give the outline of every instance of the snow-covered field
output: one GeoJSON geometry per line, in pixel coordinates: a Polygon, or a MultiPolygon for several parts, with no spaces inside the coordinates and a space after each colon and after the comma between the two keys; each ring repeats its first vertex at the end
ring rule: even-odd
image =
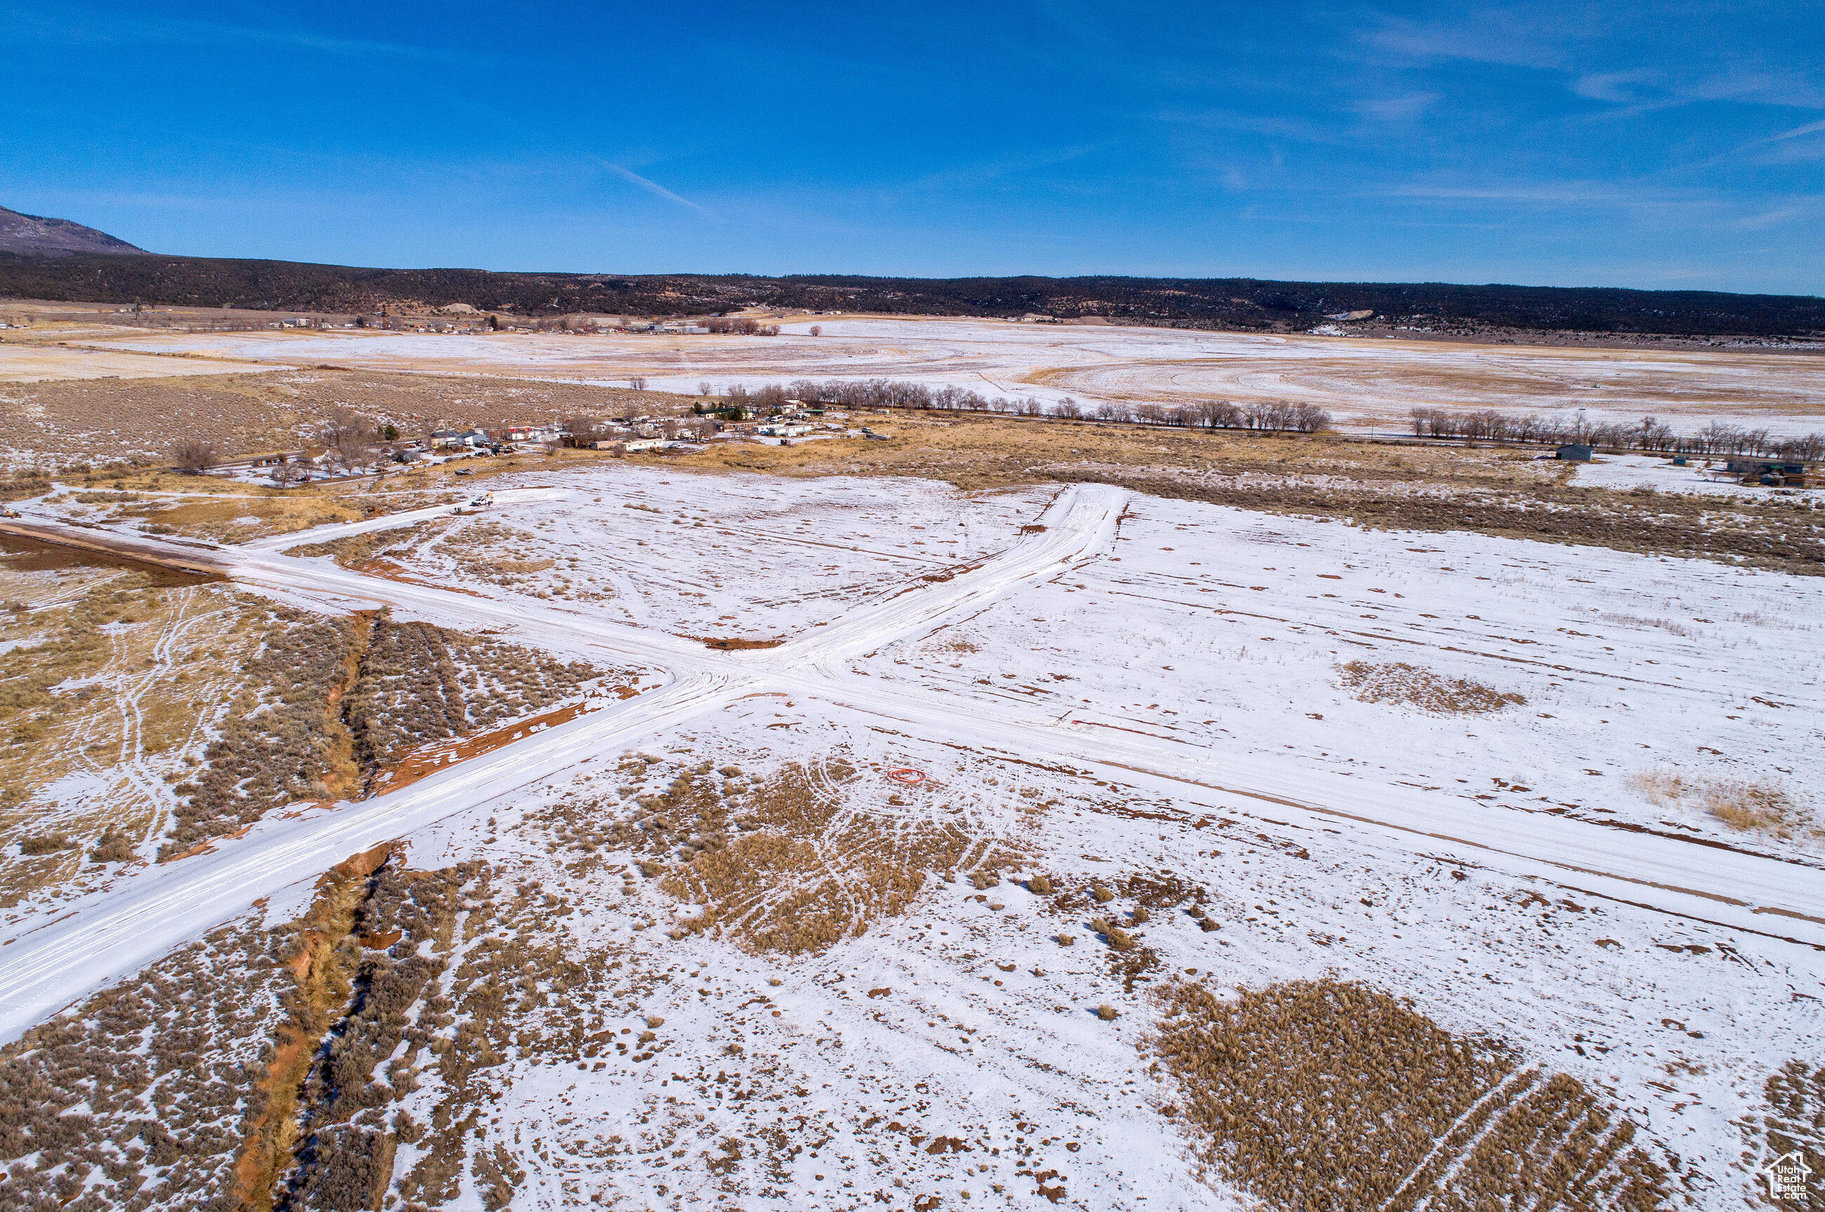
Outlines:
{"type": "Polygon", "coordinates": [[[999,321],[920,319],[827,319],[813,338],[809,322],[791,324],[776,338],[718,336],[258,332],[223,334],[133,334],[110,342],[122,349],[193,353],[281,364],[323,364],[385,370],[556,377],[622,384],[638,376],[655,389],[685,392],[792,380],[884,378],[966,388],[991,396],[1165,404],[1189,399],[1290,400],[1315,402],[1348,426],[1403,427],[1414,406],[1572,415],[1582,409],[1591,423],[1655,415],[1683,432],[1717,419],[1786,435],[1825,429],[1825,354],[1747,351],[1614,350],[1226,333],[1110,326],[1017,324],[999,321]]]}
{"type": "Polygon", "coordinates": [[[753,477],[731,480],[628,467],[625,471],[512,477],[507,483],[546,486],[546,495],[497,490],[493,507],[459,520],[397,559],[413,576],[459,585],[478,573],[499,577],[490,592],[589,607],[590,614],[678,635],[766,640],[787,639],[829,622],[843,609],[923,578],[947,578],[1011,543],[1022,524],[1033,523],[1052,495],[1039,489],[960,497],[945,486],[918,481],[822,480],[810,491],[800,482],[753,477]]]}
{"type": "Polygon", "coordinates": [[[0,385],[67,379],[136,378],[243,373],[281,367],[231,362],[196,356],[153,356],[121,349],[36,342],[0,342],[0,385]]]}
{"type": "MultiPolygon", "coordinates": [[[[485,940],[582,965],[560,996],[548,969],[512,985],[516,1017],[479,1077],[424,1076],[398,1088],[397,1107],[434,1133],[399,1144],[394,1174],[419,1173],[451,1148],[464,1160],[451,1207],[482,1207],[504,1173],[516,1207],[627,1206],[1242,1208],[1260,1196],[1197,1157],[1205,1142],[1178,1111],[1188,1095],[1150,1055],[1164,987],[1183,980],[1218,994],[1327,979],[1391,993],[1455,1038],[1502,1040],[1520,1071],[1567,1075],[1672,1176],[1662,1206],[1749,1207],[1766,1078],[1794,1058],[1816,1065],[1825,1015],[1825,847],[1820,818],[1825,590],[1817,579],[1473,535],[1374,531],[1076,485],[967,496],[925,481],[708,476],[619,462],[495,481],[496,505],[456,519],[416,513],[221,552],[242,586],[321,609],[370,606],[655,671],[640,692],[388,794],[266,820],[205,854],[137,872],[15,928],[0,951],[0,1027],[7,1038],[223,922],[297,914],[331,863],[392,838],[426,871],[479,860],[526,907],[448,943],[454,975],[485,940]],[[285,549],[398,525],[402,576],[375,576],[285,549]],[[1729,827],[1718,810],[1747,804],[1780,832],[1729,827]],[[706,647],[716,637],[780,642],[743,652],[706,647]],[[748,807],[716,824],[718,797],[748,807]],[[453,1138],[451,1107],[477,1109],[453,1138]]],[[[1437,1165],[1463,1167],[1473,1145],[1441,1135],[1437,1165]]]]}

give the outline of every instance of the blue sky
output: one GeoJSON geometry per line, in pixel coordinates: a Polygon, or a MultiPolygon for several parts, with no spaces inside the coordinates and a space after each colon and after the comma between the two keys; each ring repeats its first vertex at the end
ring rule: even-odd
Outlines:
{"type": "Polygon", "coordinates": [[[77,219],[157,251],[390,265],[637,272],[845,272],[948,276],[1021,272],[1503,282],[1825,293],[1825,3],[1552,3],[1502,6],[1102,3],[835,4],[397,3],[366,5],[0,3],[0,206],[77,219]]]}

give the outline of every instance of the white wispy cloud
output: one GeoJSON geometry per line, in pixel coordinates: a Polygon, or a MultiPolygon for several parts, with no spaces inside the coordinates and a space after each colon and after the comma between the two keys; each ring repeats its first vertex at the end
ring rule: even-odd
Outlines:
{"type": "Polygon", "coordinates": [[[1775,143],[1797,139],[1816,134],[1825,134],[1825,119],[1796,127],[1767,137],[1756,141],[1757,144],[1775,143]]]}
{"type": "Polygon", "coordinates": [[[1649,99],[1648,92],[1638,86],[1650,82],[1655,74],[1644,69],[1600,72],[1581,75],[1571,82],[1571,92],[1586,99],[1611,103],[1634,105],[1649,99]]]}
{"type": "Polygon", "coordinates": [[[13,37],[24,35],[43,41],[82,45],[93,44],[223,46],[242,45],[271,47],[350,57],[373,57],[475,63],[484,61],[480,56],[433,46],[319,34],[307,30],[275,26],[251,25],[178,17],[85,14],[79,9],[65,9],[56,16],[9,9],[13,37]]]}
{"type": "Polygon", "coordinates": [[[1417,118],[1441,98],[1436,92],[1416,92],[1403,95],[1359,100],[1352,105],[1352,109],[1363,118],[1385,122],[1403,122],[1417,118]]]}
{"type": "Polygon", "coordinates": [[[708,218],[715,219],[716,215],[706,207],[681,196],[650,179],[623,166],[609,161],[603,161],[605,167],[631,184],[656,196],[688,209],[708,218]]]}

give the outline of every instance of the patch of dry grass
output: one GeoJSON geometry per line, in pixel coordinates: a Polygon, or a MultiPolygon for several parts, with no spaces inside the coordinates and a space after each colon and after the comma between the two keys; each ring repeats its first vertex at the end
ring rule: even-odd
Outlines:
{"type": "Polygon", "coordinates": [[[1421,1205],[1462,1211],[1517,1207],[1644,1211],[1664,1207],[1671,1194],[1668,1170],[1633,1143],[1638,1133],[1577,1080],[1518,1067],[1514,1055],[1488,1040],[1453,1036],[1397,998],[1362,985],[1324,980],[1292,982],[1220,998],[1197,983],[1179,982],[1161,991],[1162,1018],[1144,1045],[1177,1081],[1182,1103],[1169,1108],[1197,1142],[1203,1164],[1277,1211],[1382,1209],[1407,1212],[1421,1205]]]}
{"type": "Polygon", "coordinates": [[[1436,715],[1492,713],[1527,701],[1518,693],[1499,691],[1470,679],[1443,677],[1423,668],[1405,663],[1372,663],[1352,661],[1339,667],[1341,684],[1360,701],[1405,706],[1436,715]]]}
{"type": "Polygon", "coordinates": [[[897,793],[881,805],[861,793],[857,771],[839,759],[812,764],[794,763],[750,784],[717,783],[707,767],[682,772],[663,794],[641,799],[642,814],[632,825],[660,858],[641,864],[666,893],[700,909],[678,929],[729,937],[751,952],[818,953],[847,937],[860,937],[876,919],[902,914],[935,875],[947,877],[964,870],[990,871],[1014,859],[1013,847],[911,808],[897,793]]]}
{"type": "Polygon", "coordinates": [[[177,585],[155,573],[54,560],[40,568],[28,561],[0,560],[0,597],[20,607],[0,613],[0,643],[17,644],[0,665],[0,848],[0,903],[11,904],[32,890],[67,881],[92,864],[131,860],[137,846],[160,830],[173,803],[160,777],[175,779],[186,757],[201,752],[206,730],[227,694],[236,660],[252,641],[264,609],[219,585],[177,585]],[[52,836],[68,844],[50,847],[52,836]]]}
{"type": "Polygon", "coordinates": [[[1815,818],[1785,784],[1772,780],[1724,779],[1688,777],[1666,766],[1654,766],[1629,775],[1628,785],[1648,801],[1664,809],[1698,809],[1740,831],[1762,833],[1785,840],[1801,835],[1825,837],[1815,818]]]}
{"type": "Polygon", "coordinates": [[[239,542],[258,537],[295,532],[320,525],[357,521],[369,516],[365,507],[344,497],[251,493],[169,503],[158,500],[129,505],[121,511],[126,515],[144,519],[151,534],[178,534],[224,542],[239,542]]]}

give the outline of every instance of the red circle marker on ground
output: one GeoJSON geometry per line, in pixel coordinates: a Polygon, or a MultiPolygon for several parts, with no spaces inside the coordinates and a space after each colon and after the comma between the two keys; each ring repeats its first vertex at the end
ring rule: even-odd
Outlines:
{"type": "Polygon", "coordinates": [[[911,768],[899,768],[885,772],[889,778],[907,785],[917,785],[925,781],[926,775],[921,771],[911,768]]]}

